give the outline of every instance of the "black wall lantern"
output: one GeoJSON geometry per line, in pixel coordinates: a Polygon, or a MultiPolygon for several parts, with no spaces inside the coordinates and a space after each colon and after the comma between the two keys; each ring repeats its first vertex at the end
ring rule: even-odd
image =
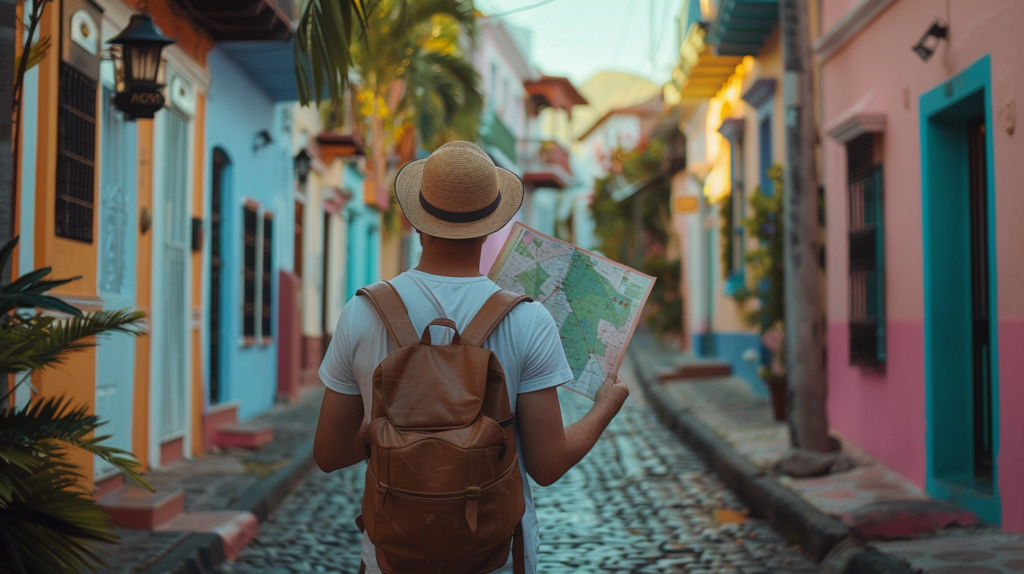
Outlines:
{"type": "Polygon", "coordinates": [[[946,39],[948,35],[948,26],[941,20],[936,20],[925,33],[922,37],[912,48],[923,61],[927,62],[937,49],[939,44],[942,39],[946,39]]]}
{"type": "Polygon", "coordinates": [[[300,185],[304,185],[307,181],[308,175],[312,168],[312,157],[306,149],[301,149],[294,158],[294,170],[300,185]]]}
{"type": "Polygon", "coordinates": [[[157,82],[161,61],[161,52],[166,45],[175,43],[174,39],[164,36],[146,11],[132,15],[127,27],[108,43],[121,46],[121,59],[124,88],[115,95],[114,102],[118,109],[124,112],[127,119],[132,120],[139,118],[152,119],[156,111],[163,107],[165,100],[161,90],[164,85],[157,82]]]}

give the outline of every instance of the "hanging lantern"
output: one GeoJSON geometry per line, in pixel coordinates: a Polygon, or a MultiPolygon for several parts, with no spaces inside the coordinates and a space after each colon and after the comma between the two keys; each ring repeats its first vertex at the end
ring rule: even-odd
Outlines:
{"type": "Polygon", "coordinates": [[[162,51],[165,46],[174,43],[174,39],[164,36],[148,13],[144,11],[132,16],[126,28],[108,43],[121,46],[121,66],[125,87],[114,96],[114,104],[125,113],[127,119],[132,120],[139,118],[153,118],[156,111],[163,107],[165,100],[161,90],[163,84],[158,83],[162,51]]]}

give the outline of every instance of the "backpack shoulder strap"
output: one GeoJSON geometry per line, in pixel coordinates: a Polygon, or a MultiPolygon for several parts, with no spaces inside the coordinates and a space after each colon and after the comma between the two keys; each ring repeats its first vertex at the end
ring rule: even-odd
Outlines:
{"type": "Polygon", "coordinates": [[[391,338],[400,347],[417,344],[419,340],[408,313],[407,307],[395,288],[388,281],[379,281],[357,291],[357,296],[364,296],[368,298],[382,319],[391,338]]]}
{"type": "Polygon", "coordinates": [[[514,293],[506,290],[499,290],[490,297],[484,304],[460,336],[463,344],[480,347],[505,317],[517,305],[523,302],[534,301],[531,297],[514,293]]]}

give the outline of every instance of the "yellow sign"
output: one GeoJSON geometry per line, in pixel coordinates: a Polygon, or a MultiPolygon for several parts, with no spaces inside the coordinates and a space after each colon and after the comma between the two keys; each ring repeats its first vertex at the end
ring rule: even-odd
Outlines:
{"type": "Polygon", "coordinates": [[[681,196],[676,198],[673,205],[676,212],[683,214],[694,213],[699,210],[699,199],[695,196],[681,196]]]}

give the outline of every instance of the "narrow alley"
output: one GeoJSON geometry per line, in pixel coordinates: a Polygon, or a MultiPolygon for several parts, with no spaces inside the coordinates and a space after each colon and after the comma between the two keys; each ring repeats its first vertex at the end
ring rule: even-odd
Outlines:
{"type": "MultiPolygon", "coordinates": [[[[634,380],[630,380],[632,391],[625,407],[591,453],[562,479],[548,488],[533,487],[541,530],[540,571],[546,574],[588,572],[685,573],[809,573],[817,570],[795,547],[791,547],[762,520],[745,520],[729,511],[745,511],[738,499],[706,465],[659,422],[634,380]]],[[[359,512],[364,468],[362,464],[329,475],[316,471],[260,527],[260,534],[234,562],[226,562],[221,568],[228,574],[253,574],[299,572],[357,572],[359,564],[359,534],[352,520],[359,512]]],[[[580,418],[591,402],[566,391],[561,396],[566,422],[580,418]]],[[[624,362],[622,374],[632,379],[632,367],[624,362]]]]}

